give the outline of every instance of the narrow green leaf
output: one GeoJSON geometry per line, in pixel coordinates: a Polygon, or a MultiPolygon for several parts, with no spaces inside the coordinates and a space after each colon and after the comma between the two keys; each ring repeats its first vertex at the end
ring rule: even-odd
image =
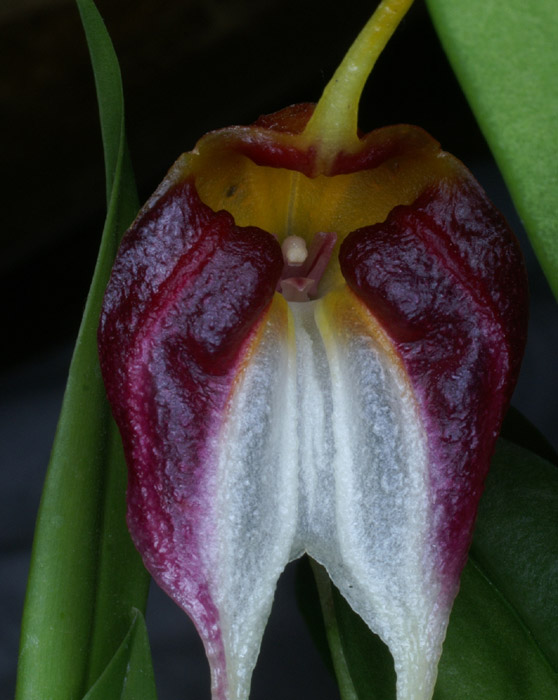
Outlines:
{"type": "Polygon", "coordinates": [[[555,0],[427,0],[432,19],[452,66],[504,177],[542,267],[554,292],[558,297],[558,79],[558,12],[555,0]]]}
{"type": "Polygon", "coordinates": [[[148,636],[143,615],[135,609],[129,630],[121,644],[97,681],[82,700],[156,700],[156,694],[155,683],[152,669],[148,636]]]}
{"type": "MultiPolygon", "coordinates": [[[[495,455],[480,508],[471,554],[461,580],[461,588],[453,609],[440,665],[434,700],[507,700],[512,697],[527,700],[550,700],[558,697],[558,550],[558,468],[524,449],[501,440],[495,455]]],[[[343,700],[388,700],[395,697],[393,663],[386,646],[365,627],[320,570],[317,577],[331,653],[340,685],[343,700]],[[338,671],[337,659],[342,659],[342,673],[338,671]]]]}
{"type": "Polygon", "coordinates": [[[102,297],[121,235],[137,211],[138,203],[133,176],[125,145],[122,88],[117,60],[105,27],[91,0],[77,0],[91,53],[99,97],[106,162],[109,206],[98,259],[74,353],[37,521],[22,627],[17,689],[17,700],[73,699],[80,697],[101,673],[128,632],[131,608],[145,608],[149,579],[131,542],[125,526],[125,468],[120,441],[108,407],[98,365],[96,333],[102,297]]]}
{"type": "MultiPolygon", "coordinates": [[[[121,179],[116,184],[116,188],[127,186],[130,193],[130,203],[136,207],[129,215],[133,216],[137,210],[137,197],[132,169],[128,161],[124,174],[119,172],[122,159],[122,149],[125,145],[124,102],[120,69],[113,45],[101,16],[92,0],[76,0],[89,49],[95,81],[104,154],[107,208],[110,208],[111,200],[115,194],[115,180],[121,179]]],[[[126,201],[118,204],[126,206],[126,201]]]]}

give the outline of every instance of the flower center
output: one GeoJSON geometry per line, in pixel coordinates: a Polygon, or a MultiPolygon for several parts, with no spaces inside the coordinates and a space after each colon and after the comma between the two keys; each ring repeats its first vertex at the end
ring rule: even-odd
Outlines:
{"type": "Polygon", "coordinates": [[[302,302],[318,298],[318,286],[321,278],[327,267],[338,236],[334,233],[318,232],[314,236],[308,250],[305,240],[298,236],[287,236],[282,243],[282,248],[284,263],[282,274],[277,287],[277,291],[281,292],[287,301],[302,302]]]}

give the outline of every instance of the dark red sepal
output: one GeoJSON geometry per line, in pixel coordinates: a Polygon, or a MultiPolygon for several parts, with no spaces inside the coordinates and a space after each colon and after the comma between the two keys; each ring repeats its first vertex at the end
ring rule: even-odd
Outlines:
{"type": "Polygon", "coordinates": [[[125,364],[140,333],[145,337],[151,327],[160,326],[163,318],[178,314],[175,331],[188,351],[205,371],[215,375],[226,372],[255,320],[269,303],[282,270],[283,260],[279,244],[273,236],[255,227],[237,227],[229,214],[224,211],[215,213],[201,201],[192,182],[183,182],[172,187],[137,219],[123,240],[106,293],[99,333],[103,371],[110,375],[118,374],[125,364]],[[105,350],[108,344],[111,348],[110,354],[105,350]]]}
{"type": "Polygon", "coordinates": [[[142,212],[124,238],[106,292],[99,331],[100,362],[107,393],[122,436],[129,471],[128,494],[128,524],[135,543],[153,577],[192,616],[206,643],[209,656],[214,659],[222,657],[223,649],[217,624],[218,614],[207,588],[207,574],[201,554],[204,522],[211,505],[207,483],[214,465],[207,446],[214,431],[218,429],[242,351],[272,298],[283,267],[282,251],[275,237],[255,227],[237,227],[228,212],[214,212],[201,201],[191,180],[173,184],[142,212]]]}
{"type": "Polygon", "coordinates": [[[467,551],[478,502],[496,438],[516,380],[526,336],[527,284],[522,258],[517,242],[506,222],[473,179],[465,176],[441,181],[438,185],[427,189],[412,205],[396,207],[385,222],[354,231],[344,241],[339,254],[342,273],[350,287],[365,303],[390,336],[403,361],[417,396],[428,441],[433,513],[437,531],[435,541],[448,583],[455,585],[467,551]]]}

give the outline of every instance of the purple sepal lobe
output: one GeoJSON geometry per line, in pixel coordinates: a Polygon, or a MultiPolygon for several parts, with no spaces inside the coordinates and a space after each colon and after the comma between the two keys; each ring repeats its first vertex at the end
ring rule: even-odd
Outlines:
{"type": "Polygon", "coordinates": [[[526,335],[527,285],[522,259],[516,240],[504,220],[471,177],[455,177],[428,189],[411,205],[394,208],[385,222],[354,231],[345,239],[340,252],[340,266],[347,283],[380,321],[400,354],[417,397],[428,441],[433,538],[432,545],[449,596],[453,596],[468,548],[477,507],[495,441],[516,380],[526,335]]]}
{"type": "MultiPolygon", "coordinates": [[[[219,427],[242,352],[272,298],[283,267],[281,248],[273,236],[255,227],[238,228],[227,212],[214,212],[200,201],[192,181],[172,185],[162,196],[142,212],[124,238],[105,297],[99,332],[100,363],[107,391],[122,437],[129,470],[128,495],[128,523],[132,537],[153,577],[193,619],[203,639],[214,671],[224,666],[217,611],[208,586],[211,539],[210,517],[214,460],[210,439],[219,427]]],[[[213,684],[220,698],[224,679],[213,677],[213,684]]]]}

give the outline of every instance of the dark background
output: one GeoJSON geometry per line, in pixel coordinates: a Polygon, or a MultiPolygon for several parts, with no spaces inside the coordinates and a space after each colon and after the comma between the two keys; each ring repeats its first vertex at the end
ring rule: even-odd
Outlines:
{"type": "MultiPolygon", "coordinates": [[[[2,148],[0,228],[0,288],[4,340],[0,345],[0,564],[0,697],[13,697],[20,620],[35,517],[61,401],[69,362],[92,272],[104,217],[104,172],[93,81],[86,47],[76,8],[72,0],[16,0],[0,4],[0,129],[2,148]]],[[[98,5],[106,21],[121,62],[125,92],[129,141],[142,201],[150,194],[177,156],[210,129],[237,123],[250,123],[259,115],[295,102],[315,101],[343,55],[372,10],[374,1],[296,0],[99,0],[98,5]]],[[[421,125],[471,168],[520,236],[529,267],[532,301],[530,339],[514,403],[557,446],[555,423],[558,412],[558,312],[486,146],[442,52],[423,4],[419,0],[379,61],[364,93],[360,122],[364,131],[389,123],[407,122],[421,125]]],[[[253,700],[337,698],[337,692],[310,642],[293,599],[293,567],[283,576],[254,681],[253,700]]],[[[159,592],[154,590],[147,615],[161,700],[208,699],[208,672],[201,645],[184,615],[159,592]]]]}

